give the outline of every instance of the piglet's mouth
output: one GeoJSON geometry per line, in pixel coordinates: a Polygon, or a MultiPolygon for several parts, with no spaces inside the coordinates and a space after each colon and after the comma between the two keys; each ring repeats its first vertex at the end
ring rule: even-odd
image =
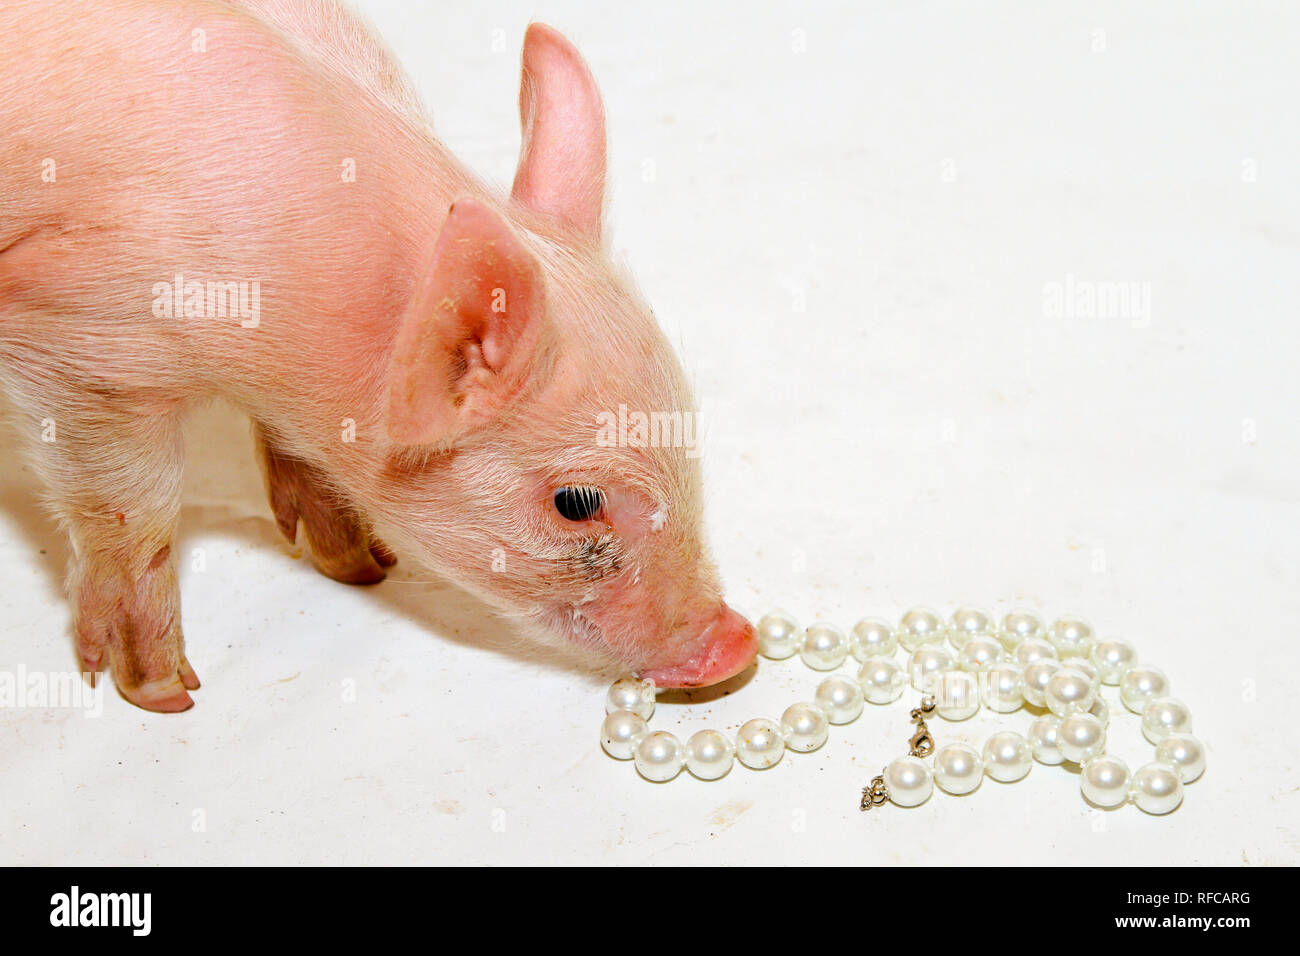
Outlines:
{"type": "Polygon", "coordinates": [[[746,669],[753,661],[757,652],[757,642],[753,626],[730,608],[724,607],[723,611],[708,625],[698,638],[699,651],[680,662],[665,666],[652,666],[641,670],[639,676],[653,680],[658,687],[669,688],[703,687],[721,682],[746,669]]]}
{"type": "MultiPolygon", "coordinates": [[[[656,663],[638,668],[638,676],[652,680],[660,688],[687,688],[708,686],[725,680],[746,669],[757,656],[757,641],[753,626],[741,616],[724,605],[719,613],[701,629],[692,630],[690,638],[667,642],[651,660],[668,658],[668,663],[656,663]],[[674,653],[669,648],[684,648],[674,653]]],[[[622,655],[610,645],[597,622],[583,613],[578,606],[567,605],[544,614],[543,620],[550,630],[560,633],[579,646],[606,654],[622,655]]]]}

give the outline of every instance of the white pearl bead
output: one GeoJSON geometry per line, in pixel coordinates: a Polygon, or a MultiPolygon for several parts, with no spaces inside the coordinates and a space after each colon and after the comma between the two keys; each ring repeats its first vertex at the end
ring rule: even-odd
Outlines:
{"type": "Polygon", "coordinates": [[[1062,718],[1078,713],[1086,713],[1091,707],[1095,698],[1091,682],[1086,674],[1074,669],[1072,663],[1068,663],[1051,675],[1044,688],[1044,696],[1047,707],[1057,716],[1062,718]]]}
{"type": "Polygon", "coordinates": [[[1203,744],[1194,736],[1180,733],[1167,736],[1157,744],[1155,756],[1156,762],[1167,764],[1175,769],[1184,783],[1190,783],[1198,779],[1204,772],[1206,765],[1206,754],[1203,744]]]}
{"type": "Polygon", "coordinates": [[[1030,638],[1025,640],[1017,646],[1014,652],[1015,660],[1022,668],[1038,660],[1047,659],[1055,660],[1058,656],[1054,647],[1043,640],[1030,638]]]}
{"type": "Polygon", "coordinates": [[[1166,814],[1177,808],[1182,801],[1184,791],[1178,770],[1164,763],[1152,763],[1139,768],[1132,776],[1130,787],[1130,795],[1134,803],[1145,812],[1156,815],[1166,814]]]}
{"type": "Polygon", "coordinates": [[[975,675],[965,671],[955,670],[938,675],[937,682],[934,692],[937,711],[942,718],[951,721],[965,720],[972,716],[979,710],[980,700],[979,682],[975,675]]]}
{"type": "Polygon", "coordinates": [[[851,650],[856,659],[864,663],[870,657],[893,656],[898,646],[898,640],[890,625],[880,618],[864,618],[856,623],[851,630],[850,637],[851,650]]]}
{"type": "Polygon", "coordinates": [[[742,725],[737,734],[736,747],[736,758],[747,767],[758,770],[769,768],[780,762],[785,750],[785,742],[781,727],[775,722],[765,718],[755,718],[742,725]]]}
{"type": "Polygon", "coordinates": [[[1083,796],[1094,805],[1105,808],[1116,807],[1126,802],[1129,797],[1130,774],[1127,764],[1118,757],[1108,755],[1098,757],[1088,761],[1081,767],[1080,778],[1080,785],[1083,796]]]}
{"type": "Polygon", "coordinates": [[[1154,667],[1143,665],[1129,668],[1122,675],[1119,683],[1121,700],[1126,708],[1137,714],[1142,714],[1152,699],[1165,696],[1169,693],[1169,681],[1162,671],[1154,667]]]}
{"type": "Polygon", "coordinates": [[[947,793],[958,795],[968,794],[978,788],[983,778],[984,771],[982,759],[975,749],[965,744],[955,743],[940,748],[935,752],[933,776],[936,784],[947,793]]]}
{"type": "Polygon", "coordinates": [[[614,682],[608,691],[605,703],[605,712],[609,714],[619,711],[630,711],[649,721],[655,709],[655,683],[647,679],[624,678],[614,682]]]}
{"type": "Polygon", "coordinates": [[[601,746],[610,756],[620,760],[632,759],[636,746],[649,731],[645,720],[637,714],[629,711],[616,711],[606,716],[601,728],[601,746]]]}
{"type": "Polygon", "coordinates": [[[1153,744],[1158,744],[1166,737],[1172,734],[1187,734],[1192,732],[1192,721],[1190,711],[1182,701],[1171,697],[1158,697],[1149,702],[1142,715],[1142,731],[1147,740],[1153,744]]]}
{"type": "Polygon", "coordinates": [[[790,657],[798,650],[802,636],[802,632],[794,618],[786,612],[777,610],[765,615],[758,621],[755,628],[759,652],[765,657],[775,660],[782,660],[790,657]]]}
{"type": "Polygon", "coordinates": [[[1022,670],[1016,665],[1009,663],[998,663],[989,667],[982,676],[982,699],[985,706],[996,713],[1008,713],[1019,709],[1024,703],[1022,670]]]}
{"type": "Polygon", "coordinates": [[[849,647],[847,637],[841,629],[832,624],[820,622],[809,625],[805,632],[800,652],[803,662],[812,669],[823,671],[833,669],[841,665],[847,656],[849,647]]]}
{"type": "Polygon", "coordinates": [[[1024,667],[1023,674],[1024,687],[1023,692],[1025,699],[1031,704],[1038,707],[1046,706],[1045,692],[1047,685],[1051,678],[1061,667],[1060,661],[1050,658],[1043,658],[1034,661],[1024,667]]]}
{"type": "Polygon", "coordinates": [[[1043,633],[1043,624],[1039,617],[1031,611],[1017,609],[1010,612],[1003,617],[999,635],[1003,643],[1009,650],[1013,650],[1025,640],[1039,638],[1043,633]]]}
{"type": "Polygon", "coordinates": [[[796,703],[787,708],[781,717],[781,728],[787,747],[794,752],[806,753],[817,749],[825,743],[828,737],[829,725],[826,714],[817,705],[810,703],[796,703]]]}
{"type": "Polygon", "coordinates": [[[726,775],[732,767],[735,750],[734,743],[723,734],[715,730],[706,729],[696,733],[687,741],[685,760],[686,766],[690,773],[702,780],[714,780],[726,775]]]}
{"type": "Polygon", "coordinates": [[[1090,652],[1094,639],[1092,628],[1083,620],[1075,617],[1065,617],[1054,622],[1048,633],[1048,640],[1056,649],[1060,657],[1085,656],[1090,652]]]}
{"type": "Polygon", "coordinates": [[[648,734],[636,745],[634,759],[637,770],[645,778],[653,782],[665,782],[675,778],[684,765],[685,753],[680,741],[673,734],[663,731],[657,731],[648,734]]]}
{"type": "Polygon", "coordinates": [[[904,756],[894,760],[885,769],[883,776],[892,802],[901,807],[913,807],[922,804],[931,796],[933,789],[933,778],[930,770],[921,759],[910,756],[904,756]]]}
{"type": "Polygon", "coordinates": [[[1108,685],[1118,684],[1124,671],[1138,662],[1135,649],[1126,642],[1118,640],[1106,640],[1095,644],[1089,657],[1097,669],[1101,681],[1108,685]]]}
{"type": "Polygon", "coordinates": [[[943,619],[933,611],[923,608],[914,608],[903,615],[896,632],[898,640],[905,650],[910,652],[926,644],[939,643],[943,641],[946,629],[943,619]]]}
{"type": "Polygon", "coordinates": [[[1060,719],[1050,714],[1036,718],[1029,726],[1028,740],[1033,756],[1037,761],[1046,765],[1060,765],[1065,759],[1059,748],[1059,733],[1060,719]]]}
{"type": "Polygon", "coordinates": [[[853,722],[862,712],[865,704],[863,690],[859,684],[845,677],[835,676],[823,680],[816,690],[814,701],[825,713],[830,723],[838,725],[853,722]]]}
{"type": "Polygon", "coordinates": [[[1000,642],[995,638],[985,635],[970,637],[960,651],[958,657],[959,666],[965,670],[979,672],[1005,659],[1005,652],[1000,642]]]}
{"type": "Polygon", "coordinates": [[[924,693],[931,693],[937,676],[954,668],[955,663],[947,650],[938,645],[926,645],[914,651],[909,659],[908,670],[910,683],[915,689],[924,693]]]}
{"type": "Polygon", "coordinates": [[[995,734],[988,739],[983,750],[983,761],[986,775],[998,781],[1008,783],[1022,779],[1032,767],[1032,755],[1028,742],[1018,733],[1008,731],[995,734]]]}
{"type": "Polygon", "coordinates": [[[1085,713],[1072,715],[1061,720],[1058,730],[1058,746],[1065,759],[1073,763],[1082,764],[1102,754],[1105,750],[1106,732],[1104,725],[1094,716],[1085,713]]]}
{"type": "Polygon", "coordinates": [[[993,632],[993,625],[988,615],[978,609],[966,607],[955,611],[949,620],[948,639],[954,649],[960,651],[971,638],[980,635],[991,636],[993,632]]]}
{"type": "Polygon", "coordinates": [[[866,700],[874,704],[888,704],[898,699],[902,694],[906,685],[906,674],[900,665],[892,659],[882,657],[870,659],[862,665],[858,675],[858,679],[866,700]]]}

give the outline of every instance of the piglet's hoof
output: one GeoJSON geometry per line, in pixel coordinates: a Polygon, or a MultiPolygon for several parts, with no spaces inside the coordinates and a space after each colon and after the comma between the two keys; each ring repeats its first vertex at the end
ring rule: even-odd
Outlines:
{"type": "Polygon", "coordinates": [[[146,710],[162,713],[173,713],[187,710],[195,704],[188,691],[198,689],[201,684],[189,663],[183,659],[176,674],[168,678],[148,682],[135,687],[124,687],[118,684],[118,691],[126,700],[146,710]]]}
{"type": "Polygon", "coordinates": [[[396,556],[377,538],[366,544],[358,544],[345,550],[312,549],[312,560],[317,569],[326,576],[342,583],[361,585],[375,584],[386,578],[386,569],[396,563],[396,556]]]}

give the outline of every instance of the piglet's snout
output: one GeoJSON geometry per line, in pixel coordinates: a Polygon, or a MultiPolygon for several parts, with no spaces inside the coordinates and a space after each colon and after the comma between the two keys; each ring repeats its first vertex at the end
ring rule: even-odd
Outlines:
{"type": "Polygon", "coordinates": [[[740,672],[750,665],[757,653],[757,641],[753,626],[743,617],[724,604],[717,614],[700,625],[686,628],[674,637],[669,646],[679,649],[676,658],[664,665],[644,668],[640,676],[653,680],[659,687],[698,687],[718,683],[740,672]]]}

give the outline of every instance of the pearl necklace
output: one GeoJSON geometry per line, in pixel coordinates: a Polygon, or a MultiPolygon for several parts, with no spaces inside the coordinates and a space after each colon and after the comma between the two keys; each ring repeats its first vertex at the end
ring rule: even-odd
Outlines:
{"type": "Polygon", "coordinates": [[[828,740],[830,725],[850,724],[863,712],[865,702],[883,706],[899,699],[908,683],[925,695],[910,715],[916,727],[907,754],[890,762],[862,791],[861,810],[891,802],[900,807],[916,807],[930,798],[935,785],[954,796],[974,792],[985,776],[1004,783],[1024,779],[1035,761],[1046,765],[1077,764],[1082,794],[1094,807],[1111,808],[1130,802],[1149,814],[1167,814],[1182,804],[1184,785],[1199,778],[1207,765],[1204,745],[1191,734],[1191,715],[1185,704],[1169,695],[1169,680],[1158,668],[1139,664],[1134,647],[1120,640],[1096,641],[1092,628],[1078,617],[1063,617],[1048,627],[1031,611],[1008,612],[998,628],[987,614],[972,608],[958,609],[947,622],[933,611],[918,607],[904,614],[896,628],[877,618],[861,619],[847,635],[833,624],[817,622],[802,630],[789,614],[777,610],[762,617],[756,626],[760,655],[774,661],[798,655],[812,670],[834,671],[851,655],[861,664],[856,681],[841,675],[828,676],[817,688],[812,702],[793,703],[778,721],[760,717],[744,722],[733,739],[715,730],[699,730],[684,745],[672,734],[647,727],[655,708],[655,683],[628,677],[614,682],[606,697],[600,744],[612,758],[632,761],[643,779],[663,783],[678,776],[683,767],[700,780],[718,780],[731,770],[734,759],[753,771],[771,768],[789,751],[814,752],[828,740]],[[1027,705],[1040,711],[1024,735],[1011,730],[994,733],[979,751],[963,742],[937,747],[925,720],[935,714],[948,721],[966,720],[982,705],[1004,715],[1027,705]],[[1141,717],[1143,735],[1155,746],[1155,759],[1131,774],[1125,761],[1105,752],[1110,709],[1100,695],[1102,685],[1117,686],[1124,707],[1141,717]],[[908,656],[902,664],[896,658],[900,648],[908,656]]]}

